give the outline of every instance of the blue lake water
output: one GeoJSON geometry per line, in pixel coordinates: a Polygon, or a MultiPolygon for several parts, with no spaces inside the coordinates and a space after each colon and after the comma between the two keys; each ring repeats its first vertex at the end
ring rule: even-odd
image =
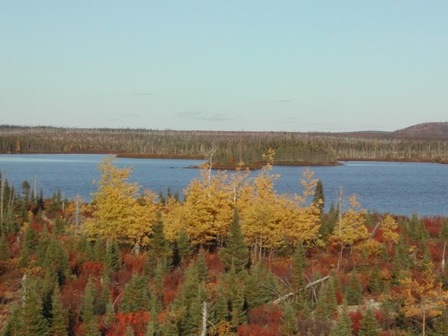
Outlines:
{"type": "MultiPolygon", "coordinates": [[[[336,204],[340,189],[346,197],[355,193],[364,208],[373,211],[410,215],[415,212],[422,216],[440,215],[448,216],[448,165],[424,163],[353,162],[343,162],[342,166],[328,167],[312,167],[311,169],[323,183],[327,209],[332,202],[336,204]]],[[[58,189],[69,199],[79,194],[85,201],[89,201],[97,186],[92,182],[100,177],[98,166],[106,155],[70,154],[51,154],[9,155],[0,155],[0,171],[10,184],[20,190],[22,181],[26,180],[39,191],[43,191],[45,197],[49,197],[58,189]]],[[[166,191],[169,186],[171,191],[181,193],[191,180],[200,177],[200,170],[187,168],[202,162],[197,160],[121,159],[114,161],[118,167],[133,167],[131,180],[139,183],[143,189],[149,189],[157,193],[166,191]]],[[[281,175],[276,183],[276,190],[280,193],[299,194],[303,191],[299,182],[306,167],[277,166],[272,169],[272,173],[281,175]]]]}

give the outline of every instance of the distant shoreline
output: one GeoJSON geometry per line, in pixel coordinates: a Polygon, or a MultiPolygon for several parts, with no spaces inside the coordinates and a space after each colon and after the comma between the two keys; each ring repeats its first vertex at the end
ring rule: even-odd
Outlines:
{"type": "MultiPolygon", "coordinates": [[[[344,165],[344,162],[351,161],[355,161],[360,162],[364,161],[369,162],[386,162],[409,163],[425,163],[448,164],[448,161],[444,160],[422,158],[406,159],[378,159],[342,158],[334,162],[308,162],[300,161],[296,162],[288,161],[278,161],[273,163],[273,166],[286,166],[309,167],[331,167],[344,165]]],[[[197,160],[203,160],[205,164],[206,159],[202,156],[188,155],[177,155],[147,154],[109,153],[111,152],[46,152],[20,153],[2,152],[0,154],[17,155],[27,155],[52,154],[56,155],[61,154],[68,155],[85,154],[112,155],[118,158],[145,159],[160,159],[197,160]]],[[[265,166],[266,162],[258,162],[247,165],[233,165],[214,162],[212,169],[215,170],[234,170],[243,169],[258,170],[265,166]]],[[[188,168],[201,168],[202,165],[195,165],[188,168]]]]}

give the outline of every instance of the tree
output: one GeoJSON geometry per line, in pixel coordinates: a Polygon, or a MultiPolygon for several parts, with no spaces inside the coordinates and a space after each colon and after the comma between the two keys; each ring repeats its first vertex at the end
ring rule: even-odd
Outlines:
{"type": "Polygon", "coordinates": [[[97,327],[97,318],[94,311],[94,307],[96,298],[96,291],[95,286],[90,278],[89,279],[85,288],[84,293],[82,304],[81,316],[86,336],[96,336],[101,335],[97,327]]]}
{"type": "Polygon", "coordinates": [[[324,194],[322,181],[319,179],[316,184],[312,203],[319,208],[320,212],[320,214],[322,214],[325,207],[325,198],[324,194]]]}
{"type": "Polygon", "coordinates": [[[67,315],[62,303],[61,298],[61,294],[59,284],[55,282],[53,293],[51,298],[52,300],[52,308],[51,327],[50,332],[52,336],[64,336],[68,335],[68,322],[67,315]]]}
{"type": "Polygon", "coordinates": [[[436,276],[431,270],[427,270],[421,279],[406,277],[400,281],[401,297],[403,300],[402,310],[406,317],[414,317],[420,319],[422,324],[422,336],[426,335],[426,328],[428,319],[431,318],[442,315],[446,307],[445,299],[446,301],[448,298],[448,292],[442,289],[442,284],[436,280],[436,276]]]}
{"type": "Polygon", "coordinates": [[[93,194],[92,205],[92,217],[85,221],[85,229],[88,235],[92,237],[102,237],[109,243],[112,241],[117,241],[130,243],[137,255],[142,247],[148,244],[152,226],[157,219],[156,212],[155,195],[148,191],[144,196],[138,197],[139,186],[137,184],[128,182],[131,170],[127,168],[120,169],[114,166],[111,158],[106,158],[100,166],[100,170],[102,175],[98,183],[98,191],[93,194]]]}
{"type": "Polygon", "coordinates": [[[239,216],[237,208],[235,207],[232,221],[230,225],[230,231],[224,247],[220,249],[219,254],[220,258],[222,262],[228,271],[233,264],[236,272],[242,271],[249,261],[249,252],[247,247],[244,241],[244,237],[241,230],[239,216]]]}
{"type": "Polygon", "coordinates": [[[380,326],[374,315],[372,310],[371,309],[367,309],[367,310],[363,317],[361,321],[361,326],[359,331],[358,336],[377,336],[380,329],[380,326]]]}
{"type": "Polygon", "coordinates": [[[333,232],[329,238],[329,241],[336,245],[340,245],[340,254],[338,262],[338,267],[342,258],[344,249],[348,247],[351,249],[355,246],[367,240],[369,236],[365,221],[364,210],[360,209],[360,205],[355,196],[355,194],[349,198],[350,207],[340,218],[336,224],[333,232]]]}

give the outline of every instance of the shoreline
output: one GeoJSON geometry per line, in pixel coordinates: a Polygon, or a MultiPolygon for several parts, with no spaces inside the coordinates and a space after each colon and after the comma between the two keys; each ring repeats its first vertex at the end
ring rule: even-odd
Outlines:
{"type": "MultiPolygon", "coordinates": [[[[364,161],[369,162],[414,163],[423,163],[448,164],[448,160],[443,160],[439,158],[422,158],[402,159],[398,158],[384,159],[358,158],[339,158],[334,162],[318,162],[300,161],[296,162],[286,161],[273,162],[273,166],[286,166],[309,167],[332,167],[344,165],[344,162],[349,161],[354,161],[359,162],[364,161]]],[[[4,152],[0,154],[11,155],[25,155],[54,154],[56,155],[61,154],[66,155],[87,154],[112,155],[118,158],[145,159],[168,159],[191,160],[206,160],[203,156],[175,154],[170,155],[160,154],[142,154],[99,152],[48,152],[18,153],[4,152]]],[[[265,166],[266,162],[257,162],[247,165],[235,165],[215,163],[212,168],[214,170],[236,170],[243,169],[258,170],[265,166]]],[[[201,165],[187,167],[190,168],[201,168],[201,165]]]]}

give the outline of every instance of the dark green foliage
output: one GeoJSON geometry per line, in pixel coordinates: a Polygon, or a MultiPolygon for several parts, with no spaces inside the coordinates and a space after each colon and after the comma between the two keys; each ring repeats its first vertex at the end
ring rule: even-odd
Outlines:
{"type": "Polygon", "coordinates": [[[325,238],[333,232],[339,216],[339,212],[332,202],[328,214],[322,216],[321,221],[321,225],[319,229],[319,232],[322,237],[325,238]]]}
{"type": "Polygon", "coordinates": [[[94,309],[97,293],[93,280],[89,279],[86,286],[84,293],[82,304],[81,316],[84,327],[86,336],[95,336],[100,335],[97,326],[97,318],[95,314],[94,309]]]}
{"type": "Polygon", "coordinates": [[[38,283],[39,283],[39,279],[27,276],[23,281],[23,297],[22,306],[20,314],[20,333],[17,335],[21,335],[44,336],[49,334],[49,325],[43,314],[43,306],[41,294],[38,283]]]}
{"type": "Polygon", "coordinates": [[[52,306],[51,313],[51,327],[50,331],[52,336],[64,336],[68,335],[68,320],[66,312],[62,304],[60,288],[58,283],[55,283],[53,293],[51,299],[52,306]]]}
{"type": "Polygon", "coordinates": [[[312,202],[320,209],[320,213],[322,214],[325,207],[325,198],[324,194],[322,181],[319,179],[317,182],[315,189],[313,198],[312,202]]]}
{"type": "Polygon", "coordinates": [[[9,254],[8,243],[5,236],[6,235],[0,234],[0,261],[5,261],[9,258],[9,254]]]}
{"type": "Polygon", "coordinates": [[[349,281],[345,292],[345,296],[348,305],[358,305],[361,303],[363,296],[363,290],[359,279],[358,274],[356,271],[352,271],[349,277],[349,281]]]}
{"type": "Polygon", "coordinates": [[[179,266],[183,260],[189,257],[192,253],[192,248],[189,239],[188,235],[184,228],[182,228],[179,232],[177,241],[174,243],[173,248],[173,255],[172,259],[173,259],[172,263],[174,267],[179,266]]]}
{"type": "Polygon", "coordinates": [[[242,271],[249,261],[249,251],[244,241],[244,237],[242,233],[239,221],[239,216],[237,208],[234,209],[233,218],[229,230],[229,234],[224,247],[219,251],[219,255],[222,262],[228,271],[233,265],[236,272],[242,271]]]}
{"type": "Polygon", "coordinates": [[[343,309],[336,322],[336,323],[330,333],[330,336],[347,336],[352,334],[351,331],[351,320],[348,314],[347,307],[346,303],[344,303],[343,309]]]}
{"type": "Polygon", "coordinates": [[[147,262],[145,266],[148,270],[149,274],[152,274],[152,271],[156,268],[158,264],[162,263],[166,264],[171,255],[171,250],[170,245],[164,234],[164,223],[159,212],[157,221],[152,228],[152,232],[149,243],[147,247],[147,262]]]}
{"type": "Polygon", "coordinates": [[[148,278],[143,275],[134,275],[130,281],[126,285],[123,291],[123,297],[120,306],[120,311],[125,313],[134,312],[144,311],[149,309],[150,297],[148,282],[148,278]]]}
{"type": "Polygon", "coordinates": [[[364,315],[361,321],[361,327],[358,336],[377,336],[380,329],[380,326],[373,313],[369,308],[364,315]]]}
{"type": "Polygon", "coordinates": [[[283,307],[283,313],[282,320],[281,331],[283,335],[297,335],[298,333],[298,324],[297,313],[293,305],[287,302],[286,302],[283,307]]]}
{"type": "Polygon", "coordinates": [[[337,301],[335,285],[335,281],[333,276],[332,276],[324,283],[319,291],[315,309],[318,315],[323,319],[327,319],[332,317],[335,313],[337,309],[337,301]]]}

